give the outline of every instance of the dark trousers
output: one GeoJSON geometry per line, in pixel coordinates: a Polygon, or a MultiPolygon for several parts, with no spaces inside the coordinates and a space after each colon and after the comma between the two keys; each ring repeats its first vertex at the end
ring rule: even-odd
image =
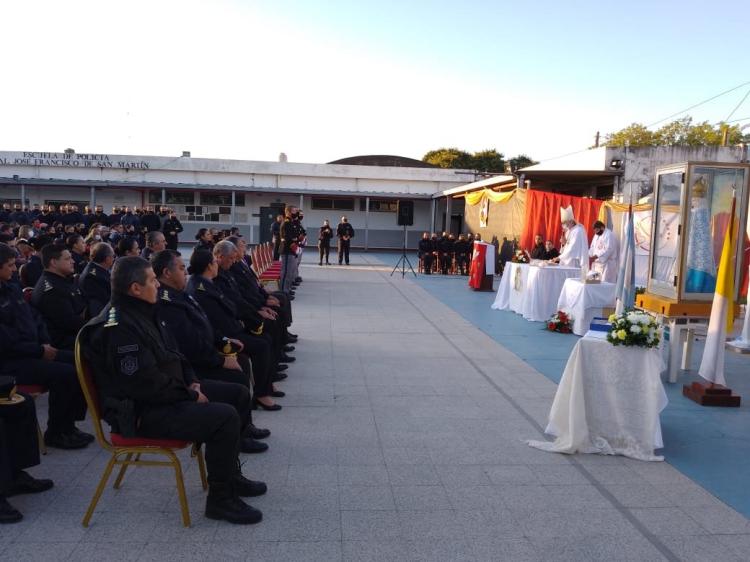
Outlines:
{"type": "Polygon", "coordinates": [[[165,235],[166,245],[167,249],[173,250],[177,250],[178,246],[178,237],[176,236],[171,236],[165,235]]]}
{"type": "Polygon", "coordinates": [[[275,371],[276,362],[273,359],[272,353],[272,348],[267,339],[262,336],[251,335],[246,333],[241,333],[230,336],[240,340],[244,344],[243,353],[249,357],[252,363],[252,368],[254,381],[253,394],[256,398],[269,396],[272,390],[272,382],[271,378],[275,371]]]}
{"type": "Polygon", "coordinates": [[[448,274],[450,270],[452,263],[452,255],[448,253],[441,253],[440,256],[440,265],[442,274],[448,274]]]}
{"type": "Polygon", "coordinates": [[[466,275],[466,266],[467,262],[465,254],[456,254],[456,264],[460,274],[462,275],[466,275]]]}
{"type": "Polygon", "coordinates": [[[422,256],[423,272],[426,274],[431,274],[432,270],[433,258],[433,254],[425,254],[422,256]]]}
{"type": "Polygon", "coordinates": [[[319,263],[323,263],[323,259],[325,256],[325,261],[328,265],[329,262],[330,244],[325,244],[319,243],[318,247],[319,251],[319,263]]]}
{"type": "Polygon", "coordinates": [[[39,456],[39,446],[37,432],[37,419],[34,401],[29,395],[24,395],[25,401],[18,404],[0,406],[0,496],[4,495],[20,471],[26,468],[38,465],[40,461],[39,456]]]}
{"type": "Polygon", "coordinates": [[[343,259],[347,265],[349,264],[350,240],[339,239],[338,244],[338,263],[341,264],[343,259]]]}
{"type": "Polygon", "coordinates": [[[16,359],[2,362],[4,374],[14,376],[18,384],[25,385],[33,384],[45,386],[49,389],[48,432],[52,434],[66,433],[72,430],[75,421],[84,420],[86,413],[86,404],[78,380],[73,360],[73,354],[59,349],[56,359],[52,361],[47,361],[40,359],[16,359]]]}
{"type": "Polygon", "coordinates": [[[273,244],[273,260],[275,261],[279,260],[280,256],[280,241],[279,237],[274,237],[273,244]]]}
{"type": "Polygon", "coordinates": [[[249,393],[241,385],[205,380],[201,383],[201,389],[208,399],[209,403],[201,403],[184,401],[168,405],[149,408],[141,415],[138,431],[139,436],[154,438],[175,439],[205,443],[206,447],[205,455],[209,482],[227,482],[237,473],[238,467],[237,463],[241,430],[247,425],[250,402],[249,393]]]}
{"type": "Polygon", "coordinates": [[[270,293],[280,301],[280,307],[271,307],[279,313],[279,317],[282,321],[283,326],[286,328],[291,325],[293,320],[291,302],[286,294],[280,291],[270,293]]]}

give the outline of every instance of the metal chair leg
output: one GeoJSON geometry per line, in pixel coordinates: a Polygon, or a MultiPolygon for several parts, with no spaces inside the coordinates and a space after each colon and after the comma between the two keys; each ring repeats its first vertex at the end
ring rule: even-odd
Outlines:
{"type": "Polygon", "coordinates": [[[114,483],[113,488],[119,489],[126,471],[129,463],[133,457],[133,453],[127,453],[124,461],[120,461],[123,463],[120,468],[118,475],[114,483]]]}
{"type": "Polygon", "coordinates": [[[117,456],[114,452],[106,467],[85,515],[82,523],[84,527],[88,527],[91,518],[114,467],[117,456]]]}
{"type": "Polygon", "coordinates": [[[193,448],[193,452],[197,459],[200,477],[203,490],[207,490],[208,488],[207,474],[206,469],[204,456],[201,448],[194,445],[193,448]]]}
{"type": "Polygon", "coordinates": [[[191,527],[191,522],[185,488],[181,465],[179,460],[173,452],[169,451],[165,451],[165,453],[171,460],[175,470],[175,474],[178,494],[182,515],[183,525],[186,527],[191,527]]]}
{"type": "Polygon", "coordinates": [[[39,447],[39,450],[42,455],[46,455],[47,453],[47,448],[44,439],[44,435],[37,421],[37,427],[39,447]]]}

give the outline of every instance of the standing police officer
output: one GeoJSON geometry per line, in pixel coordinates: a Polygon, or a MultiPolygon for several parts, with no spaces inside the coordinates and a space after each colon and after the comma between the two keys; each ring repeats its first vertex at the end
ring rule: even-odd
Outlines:
{"type": "Polygon", "coordinates": [[[341,221],[337,226],[338,248],[338,264],[341,265],[343,259],[348,266],[349,264],[349,255],[351,239],[354,237],[354,230],[346,216],[342,216],[341,221]]]}

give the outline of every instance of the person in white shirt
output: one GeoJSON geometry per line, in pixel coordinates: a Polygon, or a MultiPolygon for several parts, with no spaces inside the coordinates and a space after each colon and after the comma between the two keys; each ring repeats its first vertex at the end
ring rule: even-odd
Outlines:
{"type": "Polygon", "coordinates": [[[619,244],[617,239],[611,230],[606,228],[603,222],[597,220],[593,226],[595,234],[589,250],[589,256],[592,260],[591,265],[592,269],[601,274],[601,280],[605,282],[616,283],[618,272],[619,244]]]}
{"type": "Polygon", "coordinates": [[[584,228],[575,221],[572,208],[570,205],[566,208],[561,208],[561,221],[564,232],[565,240],[565,244],[562,248],[559,257],[549,261],[559,262],[561,266],[570,267],[579,267],[588,266],[588,239],[584,228]]]}

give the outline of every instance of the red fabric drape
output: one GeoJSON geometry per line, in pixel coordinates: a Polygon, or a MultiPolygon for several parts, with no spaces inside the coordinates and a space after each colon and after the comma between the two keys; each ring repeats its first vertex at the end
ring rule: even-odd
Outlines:
{"type": "Polygon", "coordinates": [[[558,250],[560,246],[559,242],[562,232],[560,217],[560,208],[571,205],[573,209],[575,220],[586,228],[589,241],[593,238],[593,224],[598,218],[599,210],[604,201],[574,196],[533,190],[529,189],[527,193],[525,223],[520,242],[520,247],[529,251],[533,248],[535,235],[540,234],[544,240],[551,240],[558,250]]]}

